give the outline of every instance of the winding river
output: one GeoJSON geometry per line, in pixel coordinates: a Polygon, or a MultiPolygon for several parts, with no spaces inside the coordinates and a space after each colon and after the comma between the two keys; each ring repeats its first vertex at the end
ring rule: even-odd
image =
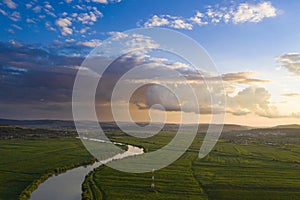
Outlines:
{"type": "MultiPolygon", "coordinates": [[[[32,194],[30,198],[32,200],[79,200],[81,199],[82,188],[82,184],[84,181],[86,175],[95,168],[99,167],[100,165],[105,164],[114,160],[119,159],[123,159],[123,158],[135,155],[144,154],[144,149],[136,147],[131,145],[127,145],[129,149],[123,153],[114,156],[105,160],[100,161],[86,167],[83,166],[69,170],[63,173],[56,176],[52,176],[45,181],[41,184],[39,186],[32,194]]],[[[105,141],[98,140],[98,142],[103,142],[105,141]]],[[[119,144],[121,143],[116,143],[119,144]]],[[[126,144],[121,144],[124,145],[126,144]]]]}

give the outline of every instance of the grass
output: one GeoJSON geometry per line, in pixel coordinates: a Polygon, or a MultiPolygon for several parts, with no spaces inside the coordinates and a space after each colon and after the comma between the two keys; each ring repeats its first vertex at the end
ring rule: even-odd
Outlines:
{"type": "MultiPolygon", "coordinates": [[[[234,131],[223,134],[221,138],[211,153],[203,159],[198,159],[198,152],[202,143],[204,134],[199,133],[188,151],[175,162],[169,166],[155,172],[155,189],[151,190],[152,173],[132,174],[120,172],[105,166],[101,166],[88,174],[82,187],[84,200],[93,199],[129,199],[208,199],[217,200],[228,199],[232,200],[239,199],[253,200],[260,199],[278,199],[282,200],[300,199],[300,129],[260,130],[234,131]],[[277,134],[265,134],[273,131],[277,134]]],[[[6,127],[2,127],[0,145],[0,199],[9,200],[18,198],[22,191],[36,185],[48,174],[59,173],[64,170],[94,160],[84,148],[80,140],[76,139],[73,132],[68,133],[59,131],[39,130],[6,127]]],[[[155,151],[171,141],[176,133],[171,131],[164,131],[150,138],[142,139],[127,136],[119,131],[106,132],[111,140],[143,147],[148,152],[155,151]]]]}
{"type": "MultiPolygon", "coordinates": [[[[203,139],[203,134],[199,134],[190,149],[179,159],[171,165],[161,170],[155,172],[155,192],[150,189],[152,173],[136,174],[130,174],[121,172],[102,166],[90,173],[86,180],[86,199],[185,199],[210,199],[214,200],[231,199],[229,200],[242,199],[252,200],[261,199],[282,199],[280,200],[300,199],[300,140],[299,142],[300,134],[299,130],[288,130],[286,135],[247,135],[247,131],[244,131],[245,135],[233,136],[232,134],[224,135],[209,155],[202,159],[198,159],[198,152],[203,139]],[[92,195],[94,190],[98,191],[98,198],[92,195]],[[102,197],[99,198],[99,192],[102,192],[102,197]]],[[[120,134],[113,137],[116,140],[133,144],[144,146],[147,151],[153,151],[168,143],[174,135],[174,132],[162,132],[154,137],[147,139],[139,139],[130,137],[120,134]]]]}
{"type": "Polygon", "coordinates": [[[91,162],[94,160],[85,149],[79,139],[68,137],[62,137],[64,138],[42,139],[26,140],[22,139],[0,140],[0,200],[13,200],[17,199],[21,192],[35,181],[39,179],[44,175],[50,173],[55,173],[54,169],[58,169],[62,170],[74,166],[81,165],[84,163],[91,162]]]}

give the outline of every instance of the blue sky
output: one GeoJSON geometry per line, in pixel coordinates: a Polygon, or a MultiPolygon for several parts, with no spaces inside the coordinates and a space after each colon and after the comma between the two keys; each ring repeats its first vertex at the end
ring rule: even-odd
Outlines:
{"type": "MultiPolygon", "coordinates": [[[[248,121],[251,125],[264,124],[258,121],[264,120],[265,125],[283,123],[298,123],[300,115],[300,108],[297,104],[300,99],[299,79],[300,73],[300,2],[296,0],[284,1],[280,0],[264,1],[259,0],[237,1],[183,0],[178,1],[170,0],[91,0],[43,1],[35,0],[31,1],[3,0],[0,4],[0,17],[2,30],[0,34],[1,46],[1,56],[2,92],[11,90],[9,95],[2,99],[1,113],[0,117],[13,118],[59,118],[61,114],[50,109],[52,107],[62,110],[70,110],[69,104],[61,107],[61,102],[69,102],[70,91],[54,91],[62,85],[67,85],[65,89],[71,88],[66,82],[72,85],[72,76],[74,71],[66,72],[66,77],[58,77],[54,74],[57,70],[50,67],[71,66],[80,65],[85,55],[92,49],[109,37],[113,36],[117,37],[119,33],[129,29],[145,27],[160,27],[169,28],[184,33],[192,38],[205,48],[216,64],[220,74],[228,78],[224,81],[233,90],[228,91],[228,101],[233,100],[239,104],[231,107],[227,115],[228,123],[244,123],[248,121]],[[25,98],[21,101],[15,99],[22,98],[22,92],[17,89],[12,93],[11,89],[15,87],[20,88],[25,87],[28,93],[32,93],[32,98],[25,98]],[[38,77],[40,72],[51,81],[59,79],[59,83],[55,86],[41,82],[38,77]],[[261,95],[266,99],[257,99],[256,106],[250,105],[252,101],[244,102],[244,97],[251,97],[251,95],[261,95]],[[20,110],[29,113],[16,116],[18,111],[7,111],[7,107],[14,108],[11,102],[18,105],[20,110]],[[36,92],[42,88],[51,88],[46,92],[40,92],[34,100],[36,92]],[[242,111],[246,113],[241,120],[240,115],[236,115],[242,111]],[[39,102],[34,108],[35,100],[39,102]],[[26,78],[20,76],[27,73],[26,78]],[[256,90],[263,87],[264,90],[256,90]],[[45,67],[40,66],[41,62],[45,67]]],[[[65,119],[70,118],[71,114],[61,117],[65,119]]]]}

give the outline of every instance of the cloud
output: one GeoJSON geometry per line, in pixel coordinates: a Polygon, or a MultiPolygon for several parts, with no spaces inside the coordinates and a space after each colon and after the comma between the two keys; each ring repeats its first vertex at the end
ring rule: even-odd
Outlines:
{"type": "Polygon", "coordinates": [[[284,54],[278,57],[277,56],[277,61],[282,64],[280,65],[288,70],[288,71],[297,75],[300,75],[300,54],[298,53],[286,53],[288,54],[284,54]]]}
{"type": "MultiPolygon", "coordinates": [[[[0,110],[1,116],[10,116],[18,110],[21,110],[27,113],[33,113],[37,116],[50,116],[55,113],[59,116],[59,113],[64,115],[71,112],[70,101],[71,103],[73,85],[77,71],[84,58],[79,56],[73,56],[69,53],[62,55],[39,48],[33,44],[23,44],[13,41],[9,43],[0,43],[0,110]],[[56,112],[50,110],[55,108],[56,112]]],[[[214,113],[219,114],[225,112],[222,108],[211,104],[210,93],[219,94],[222,89],[219,85],[214,85],[214,81],[213,76],[205,78],[211,82],[212,88],[208,89],[201,76],[195,77],[189,69],[189,66],[184,63],[170,61],[165,58],[145,57],[143,58],[124,55],[113,62],[105,72],[101,78],[96,95],[97,108],[99,112],[110,103],[112,91],[119,78],[135,66],[148,65],[150,69],[145,74],[151,80],[155,76],[166,75],[163,80],[158,80],[157,83],[149,84],[137,92],[132,98],[130,103],[139,110],[147,112],[150,107],[155,104],[161,104],[168,112],[177,112],[181,110],[181,106],[184,106],[182,111],[190,113],[194,111],[190,99],[191,95],[183,86],[188,83],[193,87],[199,100],[200,110],[200,114],[212,114],[212,107],[215,107],[214,113]],[[187,99],[179,103],[174,94],[164,87],[156,85],[161,83],[170,84],[187,99]],[[168,73],[171,68],[183,74],[187,82],[176,81],[172,75],[168,73]]],[[[237,116],[243,116],[251,113],[268,118],[300,117],[299,113],[292,113],[285,115],[281,114],[276,107],[271,101],[271,93],[264,88],[255,86],[252,85],[240,91],[235,96],[227,96],[227,105],[226,112],[237,116]]],[[[240,72],[236,73],[230,73],[223,75],[228,83],[241,83],[246,84],[254,82],[249,77],[255,74],[252,72],[240,72]]],[[[63,48],[80,48],[78,44],[73,40],[68,39],[68,46],[63,48]]],[[[84,68],[87,78],[92,78],[88,68],[84,68]]],[[[146,81],[146,79],[131,81],[132,85],[139,81],[146,81]]],[[[300,94],[286,94],[286,96],[295,96],[300,94]]],[[[97,40],[90,40],[91,44],[95,44],[97,40]]],[[[158,106],[155,110],[162,110],[158,106]]],[[[261,81],[255,79],[255,83],[261,81]]],[[[139,35],[135,38],[141,38],[139,35]]]]}
{"type": "Polygon", "coordinates": [[[170,26],[173,28],[177,29],[181,29],[192,30],[193,26],[193,25],[187,22],[182,19],[174,19],[174,20],[170,26]]]}
{"type": "MultiPolygon", "coordinates": [[[[38,28],[41,24],[45,24],[45,28],[52,31],[61,30],[57,32],[60,36],[68,36],[72,35],[76,36],[85,37],[96,34],[96,30],[86,31],[89,29],[104,15],[100,12],[94,2],[88,0],[79,5],[68,4],[72,2],[68,0],[66,1],[54,3],[49,1],[46,1],[39,3],[36,1],[31,1],[24,4],[25,14],[24,14],[26,25],[25,23],[26,28],[31,29],[36,32],[38,28]],[[50,24],[56,24],[60,29],[52,25],[50,24]]],[[[0,15],[6,16],[9,19],[15,21],[21,21],[23,16],[23,12],[6,9],[0,8],[0,15]]],[[[5,30],[14,35],[15,30],[11,28],[6,28],[5,30]]],[[[6,0],[5,3],[12,6],[14,0],[6,0]]],[[[110,3],[118,2],[120,1],[107,1],[110,3]]]]}
{"type": "MultiPolygon", "coordinates": [[[[0,104],[9,104],[21,106],[30,104],[32,105],[40,103],[40,98],[45,100],[42,102],[57,103],[70,102],[71,100],[72,89],[77,70],[76,66],[79,66],[84,59],[81,57],[76,57],[59,55],[53,54],[41,49],[35,48],[30,45],[20,44],[13,41],[9,44],[5,43],[0,43],[0,91],[1,89],[0,98],[0,104]]],[[[6,113],[9,111],[0,111],[6,113]]]]}
{"type": "Polygon", "coordinates": [[[34,19],[27,18],[26,21],[28,23],[36,23],[34,19]]]}
{"type": "Polygon", "coordinates": [[[206,25],[209,23],[202,18],[204,18],[204,14],[198,11],[197,11],[195,15],[189,19],[191,22],[192,23],[199,25],[199,26],[206,25]]]}
{"type": "Polygon", "coordinates": [[[118,34],[117,36],[119,37],[117,41],[117,37],[114,37],[112,41],[116,42],[117,45],[119,45],[118,41],[121,39],[124,46],[122,53],[127,54],[126,56],[129,57],[138,57],[143,58],[145,57],[147,52],[151,50],[149,49],[155,49],[161,46],[154,41],[153,41],[151,37],[145,35],[139,34],[129,34],[131,35],[124,34],[122,35],[118,34]]]}
{"type": "Polygon", "coordinates": [[[250,113],[254,113],[260,116],[266,117],[269,118],[278,118],[282,117],[279,113],[277,109],[270,101],[271,95],[265,88],[261,87],[256,87],[252,86],[244,89],[237,94],[236,96],[232,97],[227,97],[227,107],[228,111],[226,112],[236,115],[246,115],[250,113]]]}
{"type": "Polygon", "coordinates": [[[44,7],[49,10],[54,10],[54,9],[50,3],[49,2],[45,2],[44,1],[45,5],[44,7]]]}
{"type": "Polygon", "coordinates": [[[7,12],[1,9],[0,8],[0,13],[5,16],[9,15],[8,14],[7,12]]]}
{"type": "Polygon", "coordinates": [[[224,7],[214,6],[216,7],[207,6],[206,10],[201,12],[197,11],[193,16],[189,17],[176,16],[166,15],[154,15],[143,23],[143,27],[168,27],[177,29],[181,29],[192,30],[195,25],[202,26],[211,24],[230,23],[237,24],[249,22],[252,23],[257,23],[267,18],[277,17],[277,9],[273,6],[271,2],[262,2],[255,4],[241,3],[236,6],[224,7]]]}
{"type": "Polygon", "coordinates": [[[101,44],[101,41],[97,39],[93,39],[89,41],[79,42],[76,44],[80,46],[91,47],[95,47],[101,44]]]}
{"type": "Polygon", "coordinates": [[[256,75],[256,73],[254,72],[237,72],[235,73],[231,73],[223,74],[222,77],[223,81],[235,83],[246,84],[264,83],[266,83],[271,82],[268,80],[266,80],[253,78],[250,77],[256,75]]]}
{"type": "Polygon", "coordinates": [[[160,17],[156,15],[153,16],[153,17],[146,22],[144,24],[145,27],[156,27],[168,25],[170,24],[169,20],[163,16],[160,16],[160,17]]]}
{"type": "MultiPolygon", "coordinates": [[[[20,118],[45,118],[68,119],[72,119],[72,93],[74,81],[79,68],[85,57],[75,56],[71,56],[71,54],[63,55],[58,54],[44,47],[40,48],[38,44],[21,44],[12,40],[10,43],[0,43],[0,117],[13,118],[17,116],[20,118]]],[[[111,83],[116,73],[112,72],[107,76],[106,83],[111,83]]],[[[87,79],[91,78],[89,69],[85,68],[87,79]]],[[[115,63],[121,66],[117,69],[124,69],[124,63],[115,63]]],[[[99,95],[106,95],[106,90],[99,95]]],[[[126,62],[130,65],[130,61],[126,62]]],[[[82,48],[77,46],[76,48],[82,48]]],[[[56,44],[59,45],[58,41],[56,44]]]]}
{"type": "Polygon", "coordinates": [[[56,29],[52,26],[50,22],[46,21],[48,22],[45,22],[45,26],[47,30],[56,31],[56,29]]]}
{"type": "Polygon", "coordinates": [[[24,5],[27,7],[25,8],[29,9],[34,5],[32,3],[28,3],[24,5]]]}
{"type": "Polygon", "coordinates": [[[122,40],[120,39],[124,39],[128,37],[128,34],[122,32],[118,32],[110,31],[112,32],[108,32],[108,36],[109,35],[113,37],[112,40],[117,41],[122,40]]]}
{"type": "Polygon", "coordinates": [[[14,28],[19,30],[23,30],[23,28],[15,24],[11,24],[12,28],[13,26],[14,28]]]}
{"type": "Polygon", "coordinates": [[[180,17],[168,15],[163,15],[159,16],[155,15],[153,17],[146,22],[144,24],[145,27],[153,27],[166,26],[171,27],[177,29],[184,29],[191,30],[193,27],[193,25],[186,20],[180,17]]]}
{"type": "Polygon", "coordinates": [[[60,19],[56,20],[56,25],[60,26],[61,27],[65,27],[73,25],[72,24],[72,23],[69,18],[63,18],[65,19],[61,18],[58,18],[60,19]]]}
{"type": "Polygon", "coordinates": [[[98,3],[107,4],[109,2],[106,0],[92,0],[92,2],[98,3]]]}
{"type": "Polygon", "coordinates": [[[256,23],[261,21],[265,18],[269,18],[274,17],[277,15],[277,11],[275,7],[273,6],[272,6],[271,2],[261,2],[263,3],[255,4],[257,5],[253,4],[244,3],[239,5],[238,9],[233,15],[233,22],[235,23],[239,23],[252,22],[256,23]]]}
{"type": "Polygon", "coordinates": [[[60,18],[56,20],[55,24],[60,27],[61,33],[61,34],[65,36],[67,35],[71,35],[73,34],[73,30],[69,27],[73,24],[72,23],[70,18],[60,18]]]}
{"type": "Polygon", "coordinates": [[[88,13],[82,13],[78,14],[77,19],[79,21],[83,24],[87,24],[92,25],[96,22],[98,18],[102,18],[103,16],[103,15],[100,11],[99,12],[95,6],[94,9],[93,13],[92,11],[88,13]]]}
{"type": "Polygon", "coordinates": [[[282,94],[282,96],[289,97],[300,97],[300,93],[285,93],[287,94],[282,94]]]}
{"type": "Polygon", "coordinates": [[[6,6],[12,9],[16,9],[18,5],[14,2],[11,0],[3,0],[3,3],[7,5],[6,6]]]}
{"type": "Polygon", "coordinates": [[[9,18],[14,21],[20,21],[21,20],[21,16],[19,12],[15,11],[10,15],[9,14],[9,18]]]}
{"type": "MultiPolygon", "coordinates": [[[[112,3],[119,3],[122,1],[120,0],[108,0],[110,1],[106,0],[91,0],[92,2],[97,3],[105,4],[112,3]]],[[[88,1],[89,3],[89,0],[88,1]]]]}
{"type": "Polygon", "coordinates": [[[40,13],[42,9],[42,7],[41,6],[37,6],[32,9],[35,13],[40,13]]]}

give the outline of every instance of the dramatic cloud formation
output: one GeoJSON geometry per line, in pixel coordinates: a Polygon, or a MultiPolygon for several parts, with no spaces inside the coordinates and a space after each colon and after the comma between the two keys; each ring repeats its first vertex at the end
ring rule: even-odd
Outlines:
{"type": "Polygon", "coordinates": [[[284,54],[278,57],[277,60],[277,61],[281,63],[282,67],[286,68],[288,71],[297,75],[300,75],[300,54],[298,53],[287,53],[289,54],[284,54]]]}
{"type": "Polygon", "coordinates": [[[211,24],[228,23],[232,23],[236,24],[248,22],[255,23],[261,22],[263,19],[277,16],[277,9],[269,2],[263,2],[256,4],[242,3],[237,6],[227,7],[220,7],[213,8],[212,6],[208,6],[206,11],[204,12],[197,11],[195,15],[191,17],[187,18],[179,16],[163,15],[154,15],[143,24],[146,27],[161,27],[159,26],[169,27],[177,29],[183,29],[192,30],[194,25],[198,25],[201,26],[211,24]]]}
{"type": "Polygon", "coordinates": [[[271,95],[265,88],[259,87],[248,87],[238,93],[236,96],[232,97],[228,97],[227,101],[228,105],[227,109],[229,113],[231,113],[235,115],[245,115],[250,113],[254,113],[260,116],[271,118],[274,118],[281,117],[278,112],[277,108],[273,105],[272,105],[270,101],[271,95]]]}
{"type": "MultiPolygon", "coordinates": [[[[126,54],[113,62],[101,77],[96,95],[96,109],[98,113],[105,113],[105,120],[109,120],[112,115],[110,107],[111,97],[115,85],[122,76],[136,66],[148,66],[148,71],[144,72],[146,77],[126,80],[131,84],[147,83],[155,77],[165,75],[163,79],[158,79],[136,91],[130,100],[130,104],[135,112],[148,116],[149,109],[154,105],[159,104],[165,108],[155,107],[156,111],[165,110],[169,113],[178,114],[182,111],[188,113],[195,114],[190,98],[192,94],[183,86],[188,84],[193,88],[197,97],[201,114],[221,114],[225,112],[238,116],[243,116],[251,114],[269,118],[300,117],[299,113],[281,114],[276,106],[271,101],[271,94],[267,89],[255,85],[257,83],[264,83],[269,81],[253,78],[255,72],[246,72],[228,73],[222,75],[225,85],[232,86],[237,90],[232,84],[241,84],[247,87],[226,96],[227,106],[226,111],[216,105],[212,105],[210,93],[212,92],[216,95],[221,94],[223,89],[221,85],[215,83],[214,75],[196,73],[188,64],[177,61],[171,61],[166,58],[162,58],[150,56],[145,51],[143,56],[139,54],[126,54]],[[187,98],[180,102],[173,93],[159,84],[172,85],[180,93],[187,98]],[[183,75],[185,81],[177,81],[168,70],[174,70],[183,75]],[[206,81],[210,82],[211,88],[207,88],[206,81]]],[[[30,113],[37,117],[44,116],[67,118],[72,116],[71,111],[72,91],[76,73],[84,58],[78,55],[64,54],[52,52],[51,48],[46,50],[32,44],[23,44],[12,41],[8,43],[0,43],[0,97],[2,117],[11,117],[17,114],[6,109],[12,107],[23,112],[30,117],[30,113]]],[[[141,47],[150,42],[148,38],[142,38],[137,35],[132,38],[125,34],[113,32],[115,39],[129,37],[128,49],[141,47]]],[[[71,46],[62,46],[66,48],[92,47],[101,41],[93,40],[78,45],[75,40],[67,39],[66,43],[71,46]]],[[[86,78],[94,78],[95,72],[83,67],[82,70],[86,71],[86,78]]],[[[300,94],[285,94],[284,96],[296,97],[300,94]]],[[[123,99],[119,99],[121,105],[123,99]]]]}

